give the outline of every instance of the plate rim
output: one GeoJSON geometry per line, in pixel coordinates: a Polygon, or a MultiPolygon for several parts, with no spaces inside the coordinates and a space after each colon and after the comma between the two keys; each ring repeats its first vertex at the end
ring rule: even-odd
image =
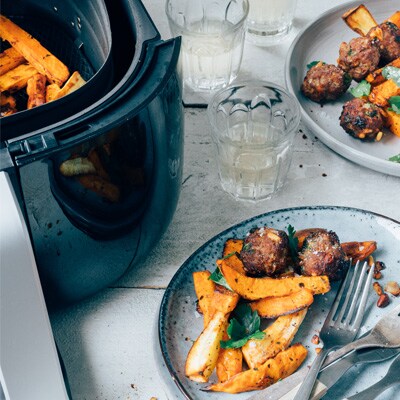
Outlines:
{"type": "Polygon", "coordinates": [[[297,90],[295,90],[292,80],[290,78],[290,71],[292,64],[292,58],[294,50],[304,35],[315,25],[334,14],[360,4],[359,0],[354,0],[338,5],[326,11],[305,26],[297,35],[290,46],[285,61],[284,72],[285,84],[290,93],[294,95],[299,102],[302,120],[309,129],[326,145],[333,151],[349,160],[369,169],[394,176],[400,177],[400,166],[393,162],[374,156],[365,153],[359,150],[353,148],[333,137],[316,123],[305,110],[302,103],[298,100],[297,90]]]}
{"type": "Polygon", "coordinates": [[[159,307],[159,313],[157,325],[158,336],[158,340],[161,352],[162,358],[168,370],[168,372],[173,381],[187,400],[194,400],[189,394],[184,386],[178,378],[167,354],[163,344],[162,330],[162,326],[165,322],[166,307],[169,299],[169,294],[173,289],[172,287],[177,277],[181,275],[194,258],[216,239],[241,225],[249,223],[257,219],[265,218],[265,217],[280,213],[300,211],[301,210],[316,210],[323,211],[323,210],[352,212],[363,213],[388,220],[400,226],[400,221],[380,213],[360,208],[344,206],[324,205],[305,205],[303,206],[290,207],[272,210],[243,220],[236,223],[216,234],[199,247],[187,257],[185,261],[178,268],[170,280],[166,288],[159,307]]]}

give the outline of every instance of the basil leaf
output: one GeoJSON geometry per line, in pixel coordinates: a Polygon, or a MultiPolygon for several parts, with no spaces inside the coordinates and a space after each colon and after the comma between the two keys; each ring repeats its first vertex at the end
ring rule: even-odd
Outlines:
{"type": "Polygon", "coordinates": [[[322,61],[313,61],[308,64],[307,65],[307,69],[310,69],[322,61]]]}
{"type": "Polygon", "coordinates": [[[367,96],[370,94],[371,88],[371,84],[366,81],[367,80],[362,80],[362,81],[358,83],[355,87],[349,89],[349,91],[353,96],[358,98],[360,97],[367,96]]]}
{"type": "Polygon", "coordinates": [[[389,110],[393,111],[397,114],[400,114],[400,96],[393,96],[389,98],[388,101],[390,105],[390,106],[389,110]]]}
{"type": "Polygon", "coordinates": [[[266,333],[259,330],[261,321],[257,311],[253,311],[249,305],[245,303],[240,303],[235,309],[229,325],[227,329],[227,333],[230,339],[229,340],[220,342],[222,348],[238,348],[243,346],[249,340],[253,338],[258,339],[263,339],[266,333]]]}
{"type": "Polygon", "coordinates": [[[295,231],[294,227],[289,224],[287,228],[288,234],[289,244],[289,248],[291,256],[294,261],[296,261],[298,257],[298,238],[296,237],[295,236],[296,231],[295,231]]]}
{"type": "Polygon", "coordinates": [[[233,291],[228,284],[222,273],[218,267],[217,267],[213,273],[212,273],[208,279],[209,279],[222,286],[226,288],[231,291],[233,291]]]}
{"type": "Polygon", "coordinates": [[[400,87],[400,68],[395,67],[391,66],[387,66],[383,68],[382,73],[383,77],[388,80],[390,79],[396,83],[396,85],[400,87]]]}
{"type": "Polygon", "coordinates": [[[388,160],[393,162],[400,163],[400,154],[393,156],[388,159],[388,160]]]}

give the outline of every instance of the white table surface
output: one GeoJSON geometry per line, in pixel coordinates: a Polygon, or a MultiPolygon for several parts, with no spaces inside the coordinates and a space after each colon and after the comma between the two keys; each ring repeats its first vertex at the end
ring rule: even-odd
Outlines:
{"type": "MultiPolygon", "coordinates": [[[[257,203],[238,202],[222,191],[219,184],[209,133],[210,128],[203,108],[185,108],[185,160],[181,195],[174,218],[166,233],[144,262],[137,266],[117,283],[91,298],[69,308],[50,314],[53,331],[67,370],[73,400],[116,399],[165,399],[182,398],[163,367],[157,336],[157,322],[160,302],[170,280],[182,263],[199,247],[206,241],[223,230],[245,219],[265,212],[282,208],[311,205],[335,205],[361,208],[379,213],[400,220],[400,209],[398,200],[400,179],[360,167],[331,151],[301,124],[301,132],[296,136],[293,160],[285,188],[274,198],[257,203]]],[[[239,78],[256,78],[273,81],[284,86],[283,66],[290,42],[302,28],[332,5],[329,0],[299,0],[292,32],[287,40],[278,46],[266,48],[257,48],[249,43],[245,43],[244,58],[239,78]]],[[[162,0],[143,0],[145,5],[164,39],[170,36],[162,0]]],[[[335,4],[346,3],[340,0],[335,0],[335,4]]]]}

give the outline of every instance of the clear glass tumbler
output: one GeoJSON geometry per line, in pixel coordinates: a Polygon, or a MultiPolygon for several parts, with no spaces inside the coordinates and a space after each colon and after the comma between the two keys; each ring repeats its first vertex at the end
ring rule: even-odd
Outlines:
{"type": "Polygon", "coordinates": [[[236,83],[216,93],[208,107],[208,116],[212,126],[212,135],[215,146],[217,162],[222,188],[237,199],[258,200],[268,198],[283,186],[291,163],[292,155],[292,145],[300,120],[300,110],[297,100],[283,88],[271,82],[252,81],[243,83],[236,83]]]}
{"type": "Polygon", "coordinates": [[[297,0],[249,0],[249,11],[247,21],[247,40],[257,45],[265,46],[277,43],[284,39],[289,32],[291,28],[296,8],[297,0]]]}
{"type": "Polygon", "coordinates": [[[182,36],[182,42],[180,60],[184,83],[196,90],[214,90],[225,86],[236,78],[241,64],[245,31],[245,21],[249,10],[248,0],[204,0],[200,1],[180,0],[166,0],[166,11],[171,32],[175,36],[182,36]]]}

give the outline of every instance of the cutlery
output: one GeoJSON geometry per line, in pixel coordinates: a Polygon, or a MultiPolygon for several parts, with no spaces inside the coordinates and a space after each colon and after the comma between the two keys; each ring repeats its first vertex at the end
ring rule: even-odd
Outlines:
{"type": "MultiPolygon", "coordinates": [[[[387,348],[396,348],[400,347],[400,304],[390,312],[380,319],[373,329],[371,330],[369,334],[345,345],[335,352],[335,359],[341,358],[348,353],[354,350],[372,347],[387,348]]],[[[328,357],[328,362],[333,362],[328,357]]]]}
{"type": "Polygon", "coordinates": [[[331,364],[327,367],[318,375],[318,379],[320,390],[314,390],[311,397],[311,400],[317,400],[324,396],[329,389],[338,382],[341,377],[353,366],[362,363],[370,363],[381,362],[391,358],[399,354],[400,353],[400,349],[383,349],[379,348],[377,349],[364,349],[353,352],[341,359],[334,364],[331,364]]]}
{"type": "Polygon", "coordinates": [[[389,368],[387,374],[379,381],[373,385],[362,391],[354,395],[347,398],[346,400],[370,400],[374,399],[390,387],[400,382],[400,376],[399,372],[400,368],[400,355],[399,354],[395,360],[392,363],[389,368]]]}
{"type": "Polygon", "coordinates": [[[317,376],[326,357],[331,351],[341,347],[350,342],[355,338],[361,324],[370,287],[372,277],[373,265],[367,275],[366,271],[368,266],[366,262],[364,264],[360,274],[358,275],[359,261],[354,268],[349,268],[345,278],[342,282],[340,289],[330,310],[319,335],[324,345],[321,351],[318,353],[296,395],[296,400],[308,400],[313,389],[317,376]],[[357,309],[355,309],[362,291],[360,303],[357,309]],[[355,283],[357,281],[357,288],[354,290],[355,283]]]}

